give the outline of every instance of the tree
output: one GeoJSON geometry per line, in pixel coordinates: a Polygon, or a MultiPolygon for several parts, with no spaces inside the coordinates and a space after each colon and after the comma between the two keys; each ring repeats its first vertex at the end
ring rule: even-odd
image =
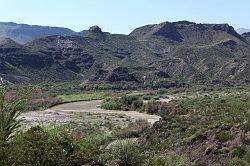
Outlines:
{"type": "Polygon", "coordinates": [[[26,110],[26,109],[24,106],[26,101],[24,97],[12,99],[13,100],[7,100],[5,94],[6,93],[2,90],[0,90],[0,141],[6,141],[12,137],[14,132],[18,129],[21,125],[22,120],[16,118],[20,115],[20,114],[26,110]]]}

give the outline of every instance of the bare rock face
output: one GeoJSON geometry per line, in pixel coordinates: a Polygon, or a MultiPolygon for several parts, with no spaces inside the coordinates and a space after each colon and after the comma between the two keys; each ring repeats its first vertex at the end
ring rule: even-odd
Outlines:
{"type": "Polygon", "coordinates": [[[89,31],[93,33],[102,33],[102,31],[100,27],[95,25],[95,26],[90,27],[89,31]]]}
{"type": "Polygon", "coordinates": [[[229,24],[213,24],[211,25],[214,30],[226,31],[227,32],[230,34],[235,34],[236,31],[235,31],[233,27],[228,25],[229,24]]]}
{"type": "Polygon", "coordinates": [[[167,72],[163,71],[158,71],[154,74],[157,75],[158,77],[165,78],[170,78],[169,74],[167,72]]]}
{"type": "Polygon", "coordinates": [[[19,44],[8,38],[3,40],[0,43],[0,61],[2,62],[1,65],[2,65],[1,68],[5,68],[7,66],[19,67],[21,66],[25,68],[27,68],[40,69],[44,67],[49,66],[53,63],[53,61],[52,57],[50,57],[41,53],[34,51],[30,51],[29,49],[24,46],[19,44]]]}
{"type": "MultiPolygon", "coordinates": [[[[227,78],[234,79],[238,77],[240,77],[240,76],[244,70],[245,72],[249,71],[249,62],[246,60],[239,60],[235,59],[235,60],[229,62],[222,67],[224,68],[220,68],[222,69],[217,73],[217,77],[220,78],[225,78],[225,79],[227,78]]],[[[248,76],[249,78],[249,75],[248,76]]]]}
{"type": "Polygon", "coordinates": [[[109,73],[107,70],[99,69],[97,69],[92,79],[90,80],[95,81],[101,81],[105,80],[109,73]]]}
{"type": "Polygon", "coordinates": [[[118,82],[127,81],[132,82],[130,81],[138,82],[138,81],[134,74],[130,73],[128,69],[129,68],[123,67],[118,67],[114,69],[113,69],[111,73],[108,77],[107,80],[110,82],[118,82]]]}
{"type": "MultiPolygon", "coordinates": [[[[57,39],[56,37],[55,39],[48,42],[49,43],[46,50],[42,50],[43,54],[49,55],[54,58],[54,62],[59,64],[73,72],[78,73],[82,70],[90,69],[94,63],[95,61],[92,55],[88,53],[87,53],[81,48],[80,48],[78,43],[72,40],[68,39],[64,37],[60,37],[57,39]]],[[[37,45],[41,45],[38,42],[37,45]]]]}

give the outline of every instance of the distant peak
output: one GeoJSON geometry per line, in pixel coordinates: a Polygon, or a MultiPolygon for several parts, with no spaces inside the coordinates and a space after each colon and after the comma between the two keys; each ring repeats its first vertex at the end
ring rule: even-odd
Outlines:
{"type": "Polygon", "coordinates": [[[89,31],[93,33],[102,33],[102,31],[100,27],[96,25],[91,27],[90,27],[89,31]]]}

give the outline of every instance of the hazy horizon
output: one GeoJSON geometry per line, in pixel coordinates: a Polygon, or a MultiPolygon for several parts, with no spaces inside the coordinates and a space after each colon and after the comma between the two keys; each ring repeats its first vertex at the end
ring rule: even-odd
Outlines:
{"type": "Polygon", "coordinates": [[[59,3],[55,1],[43,0],[32,1],[32,0],[19,1],[13,0],[0,0],[3,7],[0,11],[0,22],[12,22],[33,25],[64,27],[77,31],[85,30],[94,25],[98,25],[104,31],[112,33],[128,34],[135,28],[149,24],[154,24],[167,21],[171,22],[187,20],[187,21],[199,23],[227,23],[236,29],[241,28],[250,29],[250,23],[246,20],[250,18],[250,13],[248,9],[250,2],[246,0],[242,0],[229,2],[225,0],[218,1],[213,0],[202,2],[199,0],[190,0],[189,2],[182,0],[171,1],[157,0],[152,1],[148,0],[143,0],[131,1],[133,0],[121,1],[110,0],[102,1],[94,0],[90,1],[84,0],[70,0],[72,1],[62,0],[59,3]]]}
{"type": "MultiPolygon", "coordinates": [[[[5,23],[9,23],[24,24],[34,26],[46,26],[51,27],[66,28],[76,32],[80,32],[84,30],[87,30],[93,26],[98,26],[103,30],[101,26],[97,25],[93,25],[88,27],[85,29],[84,29],[77,31],[71,28],[64,26],[48,25],[34,24],[30,24],[22,22],[5,21],[1,21],[0,19],[0,22],[5,23]]],[[[233,26],[235,30],[239,30],[239,31],[243,30],[248,32],[250,29],[243,27],[241,27],[237,28],[233,26]]],[[[107,32],[117,34],[128,34],[134,30],[134,29],[129,32],[127,33],[118,33],[106,31],[103,32],[107,32]]],[[[202,22],[194,22],[198,24],[200,24],[198,23],[205,24],[213,24],[213,23],[205,22],[201,23],[202,22]]],[[[172,21],[170,22],[186,21],[192,22],[194,21],[186,20],[175,20],[177,21],[172,21]]],[[[145,24],[137,27],[135,27],[135,29],[146,25],[150,25],[149,24],[145,24]]],[[[153,24],[157,24],[162,23],[162,22],[159,22],[155,23],[150,23],[153,24]]],[[[214,23],[216,24],[229,24],[227,23],[214,23]]],[[[164,21],[163,22],[168,22],[166,21],[168,20],[164,21]]]]}

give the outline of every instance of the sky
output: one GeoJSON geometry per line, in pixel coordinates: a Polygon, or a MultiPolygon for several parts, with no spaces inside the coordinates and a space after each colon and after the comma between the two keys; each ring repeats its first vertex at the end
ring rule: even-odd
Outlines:
{"type": "Polygon", "coordinates": [[[43,25],[65,27],[69,28],[75,31],[81,31],[95,25],[101,26],[102,30],[107,32],[129,34],[134,29],[143,25],[159,23],[166,21],[170,21],[171,22],[185,20],[200,23],[227,23],[237,28],[250,28],[250,0],[170,0],[0,0],[0,22],[9,22],[24,23],[34,25],[43,25]]]}

